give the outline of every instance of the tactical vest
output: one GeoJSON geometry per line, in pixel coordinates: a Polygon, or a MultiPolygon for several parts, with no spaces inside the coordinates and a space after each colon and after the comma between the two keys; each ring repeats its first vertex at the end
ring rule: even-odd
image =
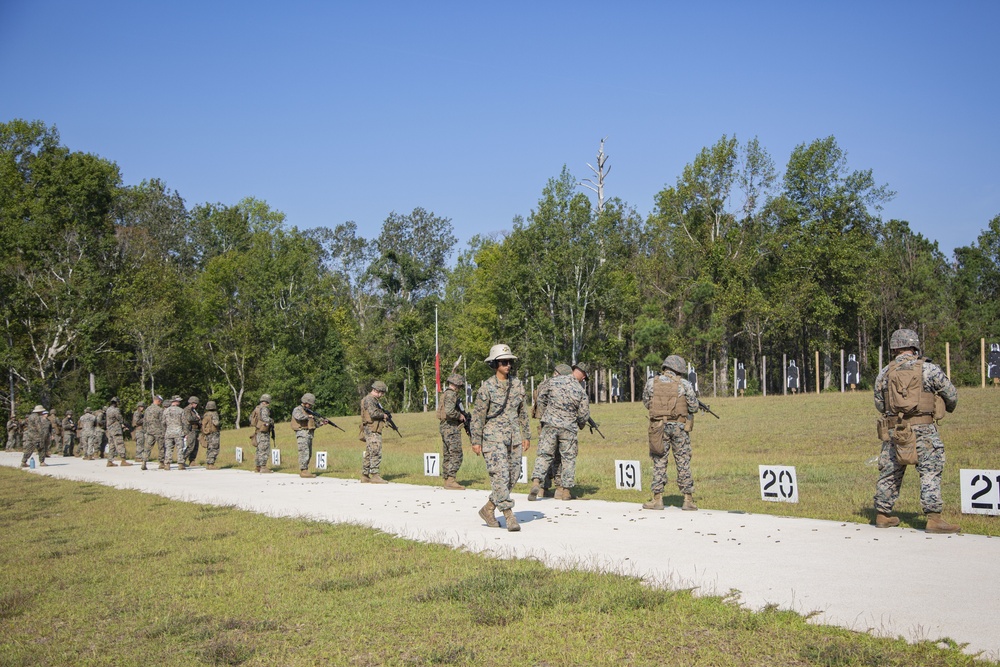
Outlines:
{"type": "Polygon", "coordinates": [[[307,413],[306,414],[306,420],[298,420],[295,416],[294,409],[291,418],[291,426],[293,431],[306,430],[315,430],[315,420],[313,416],[307,413]]]}
{"type": "Polygon", "coordinates": [[[250,419],[250,424],[259,433],[269,432],[270,426],[262,421],[260,417],[260,411],[263,404],[258,404],[251,414],[250,419]]]}
{"type": "Polygon", "coordinates": [[[437,406],[436,413],[436,418],[442,422],[446,420],[446,415],[445,398],[447,395],[447,391],[438,394],[437,406]]]}
{"type": "Polygon", "coordinates": [[[649,415],[650,419],[661,419],[665,421],[686,421],[688,413],[686,399],[679,393],[680,387],[680,382],[669,380],[664,382],[657,378],[654,383],[649,415]]]}
{"type": "Polygon", "coordinates": [[[886,406],[887,414],[894,416],[900,416],[911,423],[926,424],[932,423],[935,412],[935,394],[923,390],[923,370],[924,360],[920,359],[908,368],[899,368],[903,365],[894,361],[890,363],[886,375],[887,384],[886,393],[886,406]]]}
{"type": "Polygon", "coordinates": [[[210,434],[219,432],[219,429],[212,418],[215,413],[212,411],[207,411],[202,418],[201,423],[201,430],[203,434],[210,434]]]}

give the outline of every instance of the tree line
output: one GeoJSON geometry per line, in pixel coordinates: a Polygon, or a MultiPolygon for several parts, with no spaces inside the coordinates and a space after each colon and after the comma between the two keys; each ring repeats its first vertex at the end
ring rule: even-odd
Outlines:
{"type": "Polygon", "coordinates": [[[835,387],[840,348],[854,352],[869,383],[892,329],[904,326],[918,330],[927,354],[939,359],[950,341],[953,378],[959,385],[978,381],[979,337],[1000,335],[1000,214],[990,221],[975,243],[946,257],[935,242],[912,231],[906,221],[880,219],[881,207],[895,195],[868,170],[853,170],[833,136],[794,148],[782,174],[760,142],[724,136],[698,153],[675,180],[655,195],[647,217],[619,198],[606,196],[604,143],[599,163],[596,208],[567,167],[545,183],[535,209],[514,219],[509,233],[474,237],[459,249],[451,220],[419,207],[408,213],[389,212],[377,236],[364,237],[354,222],[301,230],[260,199],[190,205],[158,178],[125,186],[115,162],[63,146],[55,127],[39,121],[14,120],[0,125],[0,309],[4,318],[0,365],[8,370],[5,403],[81,410],[116,395],[129,405],[156,392],[214,399],[227,422],[244,424],[260,393],[271,393],[277,415],[287,414],[306,390],[331,414],[351,414],[374,378],[385,380],[399,409],[419,409],[424,387],[434,392],[434,324],[438,311],[443,372],[461,355],[474,386],[491,373],[482,360],[494,342],[508,342],[519,357],[522,377],[547,374],[558,361],[582,361],[619,372],[659,365],[668,352],[684,355],[703,373],[718,362],[720,391],[729,392],[732,357],[745,363],[751,392],[759,388],[761,357],[788,354],[810,376],[819,349],[824,387],[835,387]]]}

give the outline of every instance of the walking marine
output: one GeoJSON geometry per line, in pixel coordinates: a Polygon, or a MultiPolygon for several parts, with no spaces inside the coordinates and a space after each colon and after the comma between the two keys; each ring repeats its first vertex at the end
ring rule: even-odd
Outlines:
{"type": "Polygon", "coordinates": [[[882,445],[878,463],[879,473],[874,500],[877,527],[886,528],[897,526],[901,521],[891,513],[898,496],[907,465],[915,465],[920,478],[920,501],[927,518],[926,533],[958,533],[960,528],[941,519],[942,508],[941,481],[945,460],[944,445],[939,436],[936,421],[955,410],[958,399],[957,390],[939,366],[920,356],[920,341],[915,331],[900,328],[890,336],[890,350],[895,359],[881,370],[875,382],[873,403],[881,416],[878,423],[878,432],[882,445]]]}
{"type": "Polygon", "coordinates": [[[644,509],[663,510],[662,494],[668,479],[667,471],[668,455],[672,450],[677,471],[677,485],[684,498],[681,510],[698,510],[693,500],[694,486],[690,469],[691,453],[690,432],[693,426],[693,417],[699,408],[697,396],[692,385],[686,378],[686,362],[678,355],[670,355],[663,361],[661,373],[648,379],[642,395],[643,404],[649,411],[648,441],[653,470],[652,487],[653,499],[642,505],[644,509]]]}
{"type": "Polygon", "coordinates": [[[552,470],[554,453],[559,452],[562,464],[559,486],[554,498],[562,500],[572,499],[571,490],[575,484],[575,470],[578,447],[577,431],[587,425],[590,418],[588,397],[580,384],[587,379],[588,367],[580,363],[573,366],[570,374],[554,376],[539,389],[539,409],[541,425],[538,446],[538,451],[532,476],[532,488],[529,494],[529,500],[535,500],[542,491],[542,479],[552,470]]]}
{"type": "Polygon", "coordinates": [[[458,483],[456,478],[463,460],[462,430],[469,425],[460,402],[459,389],[465,387],[465,377],[455,372],[447,378],[448,386],[441,398],[438,408],[438,417],[440,421],[439,431],[442,438],[443,448],[441,468],[441,474],[444,479],[443,485],[445,489],[454,490],[465,490],[465,487],[458,483]]]}

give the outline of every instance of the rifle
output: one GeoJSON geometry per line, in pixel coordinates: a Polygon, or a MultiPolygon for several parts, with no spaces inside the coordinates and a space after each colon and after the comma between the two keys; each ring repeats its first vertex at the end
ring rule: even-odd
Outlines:
{"type": "Polygon", "coordinates": [[[717,414],[712,411],[710,407],[699,399],[698,400],[698,406],[700,411],[706,412],[710,414],[718,419],[721,419],[717,414]]]}
{"type": "Polygon", "coordinates": [[[464,417],[463,426],[465,431],[471,440],[471,425],[470,423],[471,417],[470,413],[466,412],[462,404],[461,399],[456,402],[456,410],[464,417]]]}
{"type": "Polygon", "coordinates": [[[599,425],[592,417],[588,417],[587,425],[590,427],[590,432],[591,434],[596,430],[598,434],[603,438],[601,439],[606,439],[604,435],[600,430],[599,425]]]}
{"type": "Polygon", "coordinates": [[[384,420],[387,425],[393,430],[402,438],[403,437],[400,432],[398,428],[394,422],[392,418],[392,414],[382,406],[380,402],[376,401],[376,405],[384,414],[384,420]]]}
{"type": "Polygon", "coordinates": [[[303,408],[307,414],[311,415],[321,422],[320,426],[324,424],[328,424],[342,431],[347,432],[332,421],[330,419],[326,418],[312,410],[307,408],[303,408]]]}

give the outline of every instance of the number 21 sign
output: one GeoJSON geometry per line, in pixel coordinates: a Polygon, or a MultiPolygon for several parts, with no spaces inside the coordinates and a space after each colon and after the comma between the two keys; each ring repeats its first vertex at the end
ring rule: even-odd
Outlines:
{"type": "Polygon", "coordinates": [[[1000,515],[1000,470],[971,470],[961,469],[960,474],[961,496],[961,513],[975,514],[1000,515]]]}

